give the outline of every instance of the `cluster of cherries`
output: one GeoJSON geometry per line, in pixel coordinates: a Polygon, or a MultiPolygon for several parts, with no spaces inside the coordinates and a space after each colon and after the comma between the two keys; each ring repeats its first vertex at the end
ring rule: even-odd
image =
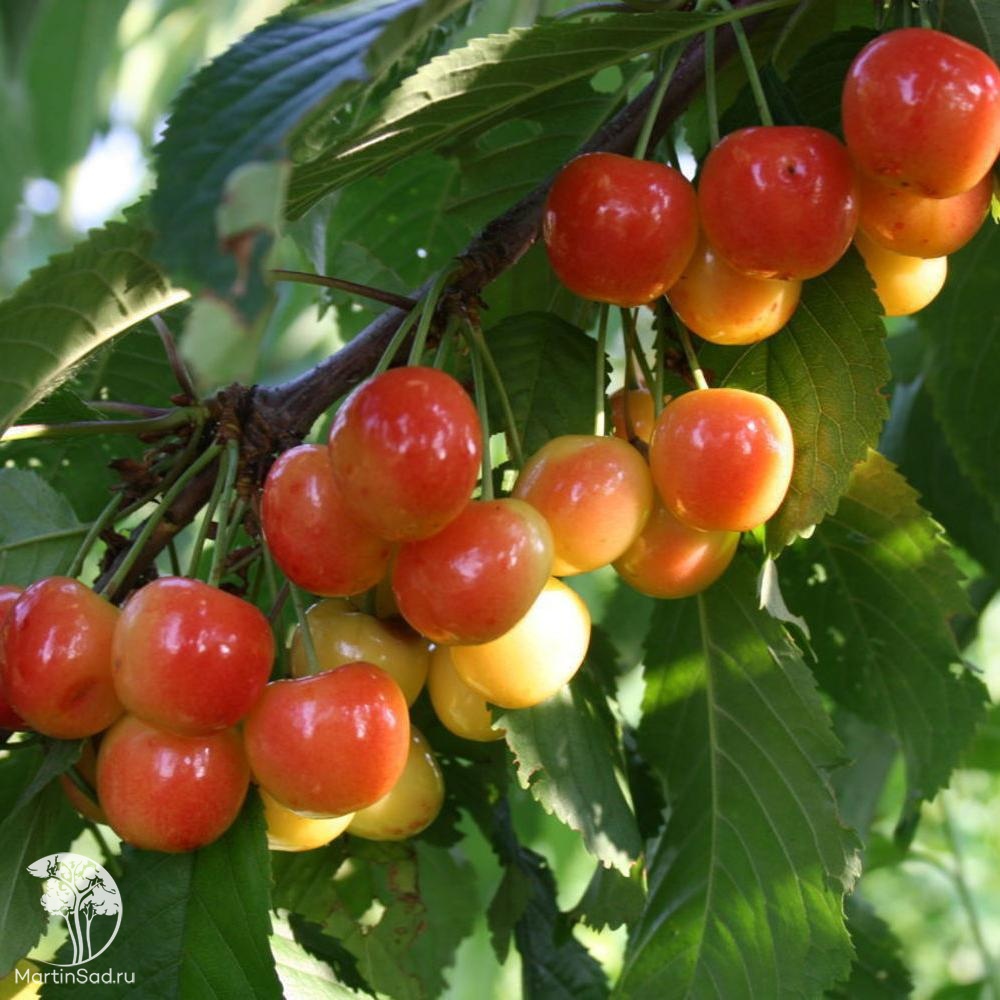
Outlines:
{"type": "Polygon", "coordinates": [[[864,258],[887,316],[913,313],[928,303],[944,284],[948,256],[971,239],[985,218],[992,194],[991,168],[1000,150],[1000,69],[986,53],[950,35],[928,28],[907,28],[885,33],[861,49],[845,79],[841,108],[845,144],[820,128],[766,125],[727,134],[707,155],[695,188],[671,166],[604,153],[587,154],[571,162],[554,181],[543,225],[550,261],[562,281],[580,296],[627,307],[645,304],[665,294],[678,318],[703,339],[722,344],[752,344],[782,329],[799,302],[802,281],[822,274],[837,262],[853,242],[864,258]]]}

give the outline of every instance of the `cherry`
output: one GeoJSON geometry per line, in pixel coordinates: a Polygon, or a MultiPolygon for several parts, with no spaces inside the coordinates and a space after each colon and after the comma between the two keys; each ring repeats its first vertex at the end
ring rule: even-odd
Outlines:
{"type": "Polygon", "coordinates": [[[312,676],[269,683],[246,721],[244,736],[251,769],[260,786],[285,807],[297,812],[322,816],[341,816],[372,804],[386,794],[398,779],[405,765],[409,741],[409,717],[405,698],[397,684],[383,669],[358,661],[312,676]]]}
{"type": "Polygon", "coordinates": [[[588,647],[591,623],[587,607],[577,593],[557,579],[550,579],[525,616],[507,632],[495,640],[483,644],[455,646],[450,649],[453,664],[461,679],[491,703],[506,708],[526,708],[544,701],[567,683],[583,662],[588,647]]]}
{"type": "Polygon", "coordinates": [[[561,576],[586,572],[609,563],[621,555],[636,538],[647,518],[653,502],[653,486],[646,463],[635,449],[618,438],[581,435],[564,435],[548,441],[525,465],[514,487],[513,496],[529,503],[543,515],[551,530],[554,542],[554,557],[551,574],[561,576]]]}
{"type": "Polygon", "coordinates": [[[112,684],[111,655],[112,637],[119,614],[118,609],[78,581],[63,577],[51,577],[32,584],[13,603],[3,625],[2,689],[11,707],[32,728],[45,735],[67,740],[90,736],[106,728],[124,711],[112,684]]]}
{"type": "Polygon", "coordinates": [[[262,788],[258,790],[263,803],[268,845],[271,850],[290,852],[306,851],[326,845],[345,831],[354,814],[350,813],[343,816],[318,818],[307,817],[286,808],[262,788]]]}
{"type": "Polygon", "coordinates": [[[309,592],[324,596],[357,594],[374,586],[385,574],[391,551],[389,543],[365,527],[351,512],[334,478],[327,449],[319,445],[301,445],[283,453],[271,467],[263,488],[261,508],[261,523],[266,542],[277,564],[291,581],[309,592]]]}
{"type": "Polygon", "coordinates": [[[670,289],[667,296],[671,306],[684,324],[704,339],[717,344],[742,345],[755,343],[777,332],[786,324],[797,307],[801,291],[801,281],[747,275],[730,267],[703,237],[691,261],[676,283],[670,289]]]}
{"type": "Polygon", "coordinates": [[[842,121],[846,142],[859,169],[873,177],[929,197],[944,198],[970,190],[987,174],[1000,152],[1000,70],[987,53],[953,36],[928,28],[906,28],[887,32],[867,44],[856,56],[845,79],[842,97],[842,121]]]}
{"type": "Polygon", "coordinates": [[[644,594],[658,598],[678,598],[690,596],[704,590],[723,574],[735,554],[740,536],[739,532],[725,531],[703,531],[689,527],[673,516],[661,503],[657,503],[646,525],[634,543],[614,564],[616,571],[630,586],[644,594]]]}
{"type": "MultiPolygon", "coordinates": [[[[0,641],[0,730],[6,730],[15,731],[24,729],[28,726],[24,721],[10,706],[3,692],[2,681],[4,671],[3,664],[4,657],[2,640],[0,641]]],[[[0,636],[2,636],[3,625],[10,610],[17,599],[22,592],[21,588],[8,585],[0,585],[0,636]]]]}
{"type": "Polygon", "coordinates": [[[328,441],[333,471],[344,501],[359,520],[384,539],[397,540],[423,538],[436,533],[457,516],[465,506],[478,477],[482,443],[480,425],[474,405],[465,390],[451,376],[431,368],[410,367],[391,370],[367,380],[354,390],[338,411],[328,441]]]}
{"type": "Polygon", "coordinates": [[[801,126],[750,127],[728,134],[713,148],[704,162],[699,182],[698,197],[704,234],[716,253],[738,272],[763,278],[804,279],[817,276],[833,266],[849,246],[857,224],[858,202],[854,171],[847,150],[833,135],[816,128],[801,126]]]}
{"type": "Polygon", "coordinates": [[[943,287],[947,274],[947,257],[927,258],[902,255],[886,249],[873,242],[859,232],[855,239],[855,243],[875,284],[875,289],[886,316],[905,316],[920,310],[934,299],[943,287]]]}
{"type": "Polygon", "coordinates": [[[695,390],[675,398],[660,414],[652,437],[649,458],[652,477],[666,509],[685,524],[704,531],[742,531],[754,529],[772,516],[783,500],[789,486],[793,463],[793,444],[791,428],[781,408],[766,396],[731,387],[695,390]]]}
{"type": "Polygon", "coordinates": [[[234,728],[192,737],[161,729],[128,714],[103,736],[97,762],[97,792],[112,829],[123,839],[139,848],[169,852],[182,852],[197,849],[217,839],[229,828],[239,812],[248,789],[249,771],[239,735],[234,728]]]}
{"type": "Polygon", "coordinates": [[[165,577],[151,582],[133,594],[125,605],[115,633],[113,650],[115,691],[129,712],[153,724],[187,734],[202,733],[233,726],[249,712],[268,680],[276,651],[268,619],[252,604],[200,581],[177,577],[165,577]]]}
{"type": "Polygon", "coordinates": [[[644,388],[634,389],[621,388],[610,396],[610,405],[613,429],[616,436],[627,441],[636,440],[648,443],[651,436],[655,418],[654,402],[650,391],[644,388]]]}
{"type": "Polygon", "coordinates": [[[386,841],[402,840],[415,835],[430,825],[440,812],[444,798],[444,783],[440,767],[424,735],[416,728],[411,726],[410,744],[406,764],[402,774],[389,792],[375,803],[355,813],[347,828],[349,833],[371,840],[386,841]]]}
{"type": "Polygon", "coordinates": [[[402,545],[397,556],[392,585],[401,613],[415,629],[436,643],[480,643],[496,638],[512,627],[527,611],[548,579],[552,563],[552,534],[543,516],[533,506],[516,499],[470,502],[462,514],[436,536],[402,545]]]}
{"type": "Polygon", "coordinates": [[[892,252],[909,256],[932,258],[947,256],[965,245],[979,229],[988,211],[993,191],[993,178],[988,174],[969,191],[946,198],[929,198],[898,187],[892,187],[864,176],[859,176],[860,192],[859,231],[871,241],[892,252]]]}
{"type": "Polygon", "coordinates": [[[466,684],[455,669],[450,647],[436,647],[431,654],[431,663],[427,686],[432,705],[439,720],[449,731],[463,738],[479,742],[490,742],[503,738],[503,729],[492,729],[492,714],[483,695],[466,684]]]}
{"type": "MultiPolygon", "coordinates": [[[[430,653],[427,640],[416,634],[404,623],[397,621],[383,621],[345,605],[344,601],[327,600],[319,602],[308,610],[306,614],[320,670],[332,669],[347,663],[361,660],[374,664],[389,673],[401,688],[408,704],[412,705],[422,689],[428,673],[430,653]]],[[[293,636],[290,655],[291,670],[294,676],[307,676],[310,672],[308,658],[300,633],[297,628],[293,636]]]]}
{"type": "Polygon", "coordinates": [[[565,286],[584,298],[625,306],[642,305],[658,297],[675,281],[692,254],[697,237],[697,201],[692,187],[683,175],[669,166],[610,153],[590,153],[576,158],[560,171],[549,192],[543,214],[543,235],[552,267],[565,286]]]}

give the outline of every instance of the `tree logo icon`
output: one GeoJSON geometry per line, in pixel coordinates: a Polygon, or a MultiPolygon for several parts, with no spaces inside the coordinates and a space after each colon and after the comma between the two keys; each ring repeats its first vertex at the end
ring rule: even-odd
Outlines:
{"type": "Polygon", "coordinates": [[[114,880],[102,866],[91,859],[74,853],[62,852],[43,857],[28,866],[27,872],[43,880],[41,904],[49,914],[64,918],[72,950],[72,962],[47,962],[52,965],[75,966],[88,962],[100,955],[112,942],[120,926],[122,914],[121,896],[114,880]]]}

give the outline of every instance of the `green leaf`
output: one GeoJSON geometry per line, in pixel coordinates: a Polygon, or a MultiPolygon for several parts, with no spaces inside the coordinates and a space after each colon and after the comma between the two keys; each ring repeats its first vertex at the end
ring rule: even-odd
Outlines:
{"type": "Polygon", "coordinates": [[[95,131],[105,121],[112,94],[110,72],[119,59],[118,24],[129,0],[104,0],[98,3],[69,4],[45,3],[34,27],[27,65],[32,117],[38,159],[42,175],[57,179],[85,154],[95,131]]]}
{"type": "Polygon", "coordinates": [[[941,29],[949,33],[955,35],[988,52],[995,61],[1000,59],[1000,11],[992,0],[949,0],[943,5],[941,29]]]}
{"type": "MultiPolygon", "coordinates": [[[[220,840],[195,852],[174,855],[126,848],[122,856],[123,876],[116,879],[122,898],[122,924],[114,941],[98,962],[87,964],[88,972],[99,973],[107,970],[135,972],[135,986],[119,983],[102,985],[92,994],[103,999],[141,995],[155,997],[196,997],[212,1000],[234,997],[280,998],[282,994],[269,944],[270,877],[263,817],[258,797],[251,795],[241,814],[220,840]]],[[[46,995],[56,1000],[80,995],[74,984],[47,985],[46,995]]]]}
{"type": "Polygon", "coordinates": [[[247,326],[263,314],[272,297],[263,272],[264,261],[276,235],[292,133],[341,112],[363,95],[364,87],[384,74],[442,20],[467,0],[357,0],[353,3],[331,2],[293,5],[255,30],[199,72],[179,97],[157,157],[158,185],[151,202],[152,216],[160,233],[155,251],[171,271],[193,288],[206,287],[236,308],[247,326]],[[245,194],[255,211],[228,217],[245,194]],[[257,212],[265,201],[274,211],[257,212]]]}
{"type": "Polygon", "coordinates": [[[841,824],[827,774],[841,753],[812,677],[783,628],[755,606],[755,572],[749,561],[739,557],[724,577],[696,599],[657,603],[646,645],[646,688],[639,746],[662,780],[668,801],[667,822],[650,862],[648,907],[631,935],[618,995],[632,999],[704,996],[741,997],[815,997],[848,974],[852,949],[843,922],[841,897],[857,876],[856,840],[841,824]]]}
{"type": "Polygon", "coordinates": [[[702,351],[706,364],[718,372],[726,371],[725,384],[767,394],[783,408],[792,427],[795,447],[795,462],[791,484],[784,503],[767,525],[767,550],[774,555],[833,511],[847,486],[852,469],[876,443],[889,409],[880,391],[890,377],[880,306],[860,256],[852,250],[834,269],[804,284],[801,303],[785,329],[745,351],[732,362],[731,347],[702,351]]]}
{"type": "Polygon", "coordinates": [[[51,782],[66,771],[78,761],[82,747],[82,740],[48,740],[44,745],[42,757],[38,769],[20,795],[10,811],[12,813],[25,806],[51,782]]]}
{"type": "Polygon", "coordinates": [[[614,869],[598,865],[583,895],[570,915],[572,919],[581,920],[594,930],[615,929],[621,926],[634,924],[642,914],[646,899],[641,862],[637,863],[627,876],[614,869]]]}
{"type": "MultiPolygon", "coordinates": [[[[556,435],[592,433],[594,424],[593,380],[596,367],[596,342],[577,327],[554,315],[545,313],[525,313],[505,319],[486,331],[488,344],[502,376],[526,458],[556,435]]],[[[491,430],[496,433],[504,430],[503,413],[491,382],[489,388],[491,430]]]]}
{"type": "Polygon", "coordinates": [[[15,218],[15,214],[22,197],[24,180],[30,165],[30,120],[26,97],[18,80],[12,78],[5,72],[7,61],[5,52],[0,47],[0,132],[4,137],[4,142],[0,144],[0,235],[5,233],[15,218]]]}
{"type": "Polygon", "coordinates": [[[286,997],[293,997],[297,1000],[351,1000],[366,995],[349,988],[339,981],[333,969],[303,947],[293,935],[292,929],[283,920],[276,920],[271,942],[271,949],[275,959],[277,973],[286,997]]]}
{"type": "Polygon", "coordinates": [[[0,432],[6,428],[27,408],[50,393],[81,362],[101,346],[141,320],[186,298],[188,293],[171,286],[163,272],[148,257],[152,236],[143,224],[140,211],[134,211],[127,222],[113,222],[93,232],[73,250],[50,259],[0,305],[0,355],[6,359],[0,375],[0,432]]]}
{"type": "Polygon", "coordinates": [[[938,298],[915,317],[930,346],[926,380],[934,401],[934,409],[961,468],[977,488],[993,505],[995,514],[1000,520],[1000,463],[995,460],[1000,448],[1000,411],[995,402],[1000,383],[1000,315],[996,307],[996,292],[1000,279],[1000,227],[987,223],[971,243],[949,258],[950,277],[938,298]]]}
{"type": "Polygon", "coordinates": [[[67,569],[89,526],[78,522],[68,501],[50,487],[36,473],[15,469],[0,469],[0,578],[7,583],[24,587],[44,577],[59,574],[67,569]]]}
{"type": "Polygon", "coordinates": [[[992,705],[977,729],[975,737],[962,759],[962,767],[994,771],[1000,771],[1000,705],[992,705]]]}
{"type": "Polygon", "coordinates": [[[600,688],[583,672],[549,699],[532,708],[505,712],[496,719],[515,758],[518,780],[546,810],[581,835],[588,851],[604,864],[627,875],[643,847],[632,808],[624,790],[623,763],[619,758],[617,728],[600,688]]]}
{"type": "Polygon", "coordinates": [[[847,922],[856,953],[849,980],[827,993],[828,997],[840,1000],[903,1000],[911,995],[913,988],[911,977],[900,956],[901,944],[887,925],[864,900],[852,895],[846,899],[847,922]]]}
{"type": "Polygon", "coordinates": [[[907,810],[911,812],[946,784],[982,715],[988,696],[984,685],[965,667],[949,626],[949,616],[967,608],[960,577],[939,528],[919,506],[914,492],[887,460],[875,453],[857,469],[835,515],[824,521],[809,544],[790,551],[782,561],[782,575],[790,601],[815,626],[816,673],[824,689],[841,705],[894,736],[903,753],[907,772],[907,810]]]}

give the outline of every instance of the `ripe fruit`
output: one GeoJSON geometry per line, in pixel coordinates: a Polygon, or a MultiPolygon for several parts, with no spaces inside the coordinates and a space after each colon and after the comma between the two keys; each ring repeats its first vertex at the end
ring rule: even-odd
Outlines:
{"type": "Polygon", "coordinates": [[[492,714],[483,696],[463,681],[454,666],[450,647],[436,647],[431,654],[431,665],[427,683],[428,692],[437,717],[448,730],[463,738],[480,742],[491,742],[503,738],[503,729],[492,729],[492,714]]]}
{"type": "Polygon", "coordinates": [[[852,63],[845,80],[842,97],[842,120],[846,143],[858,167],[870,176],[930,197],[945,198],[970,190],[987,174],[1000,151],[1000,70],[987,53],[943,32],[924,28],[905,28],[883,34],[866,45],[852,63]]]}
{"type": "Polygon", "coordinates": [[[163,730],[128,714],[104,735],[97,760],[97,788],[99,799],[112,828],[121,838],[142,849],[170,852],[191,851],[218,839],[232,823],[240,810],[248,788],[249,772],[239,735],[234,728],[192,737],[163,730]]]}
{"type": "Polygon", "coordinates": [[[10,706],[3,692],[2,680],[4,671],[3,664],[4,655],[2,637],[3,625],[10,610],[22,591],[20,588],[3,584],[0,588],[0,730],[20,730],[26,727],[24,721],[10,706]]]}
{"type": "Polygon", "coordinates": [[[78,581],[63,577],[49,577],[28,587],[12,606],[3,626],[2,688],[10,705],[30,727],[50,737],[75,740],[102,731],[121,715],[123,710],[112,684],[111,655],[112,636],[119,616],[119,610],[78,581]]]}
{"type": "Polygon", "coordinates": [[[702,338],[714,343],[732,345],[752,344],[777,332],[786,324],[797,307],[801,291],[801,281],[751,276],[734,270],[715,251],[706,240],[702,239],[692,259],[679,279],[668,291],[668,300],[682,322],[702,338]]]}
{"type": "Polygon", "coordinates": [[[655,418],[655,410],[652,396],[648,389],[629,389],[621,388],[610,396],[611,417],[615,435],[625,441],[636,440],[648,443],[651,436],[655,418]]]}
{"type": "Polygon", "coordinates": [[[988,174],[969,191],[947,198],[931,198],[873,180],[863,175],[859,176],[860,192],[859,231],[871,241],[888,250],[909,256],[932,258],[945,256],[956,251],[973,237],[983,222],[989,207],[993,189],[993,178],[988,174]]]}
{"type": "Polygon", "coordinates": [[[451,648],[452,661],[461,679],[491,703],[506,708],[530,707],[543,701],[560,689],[576,672],[585,657],[590,637],[590,617],[586,606],[578,594],[559,580],[551,578],[525,616],[509,631],[493,641],[478,645],[455,646],[451,648]]]}
{"type": "Polygon", "coordinates": [[[846,149],[832,134],[805,125],[743,128],[724,137],[707,156],[699,180],[698,197],[704,234],[713,248],[734,270],[761,278],[804,279],[816,276],[831,268],[849,247],[857,223],[858,201],[854,171],[846,149]]]}
{"type": "Polygon", "coordinates": [[[232,726],[249,712],[268,680],[275,653],[273,636],[267,618],[252,604],[200,581],[177,577],[163,577],[139,589],[126,603],[114,635],[114,684],[119,697],[129,712],[155,725],[185,733],[203,733],[232,726]]]}
{"type": "Polygon", "coordinates": [[[910,315],[927,305],[937,296],[944,284],[947,274],[947,257],[927,258],[902,255],[883,248],[859,233],[856,237],[855,243],[875,284],[875,289],[886,316],[899,316],[910,315]]]}
{"type": "Polygon", "coordinates": [[[264,808],[268,846],[272,850],[291,852],[305,851],[326,845],[346,830],[354,814],[350,813],[343,816],[319,818],[306,817],[286,808],[261,788],[259,792],[264,808]]]}
{"type": "Polygon", "coordinates": [[[652,506],[653,486],[646,463],[633,447],[617,438],[582,435],[565,435],[550,440],[529,459],[515,484],[513,496],[529,503],[541,513],[551,529],[555,547],[551,575],[561,576],[585,572],[610,563],[629,547],[641,530],[652,506]]]}
{"type": "Polygon", "coordinates": [[[438,816],[444,799],[444,782],[439,765],[426,739],[420,731],[411,726],[410,744],[405,768],[399,779],[389,792],[375,803],[355,813],[348,827],[350,833],[370,840],[389,841],[402,840],[421,832],[438,816]]]}
{"type": "Polygon", "coordinates": [[[543,215],[543,234],[552,267],[563,284],[581,297],[623,306],[643,305],[662,294],[676,279],[693,253],[697,237],[697,201],[692,187],[683,175],[669,166],[610,153],[591,153],[575,158],[557,176],[549,192],[543,215]]]}
{"type": "Polygon", "coordinates": [[[481,643],[500,636],[524,615],[548,579],[552,562],[552,534],[544,518],[531,505],[516,499],[470,502],[460,516],[434,537],[402,545],[396,559],[393,588],[402,616],[416,629],[436,643],[481,643]]]}
{"type": "Polygon", "coordinates": [[[653,433],[649,458],[653,479],[664,505],[673,515],[691,527],[707,531],[743,531],[753,529],[771,517],[783,500],[790,482],[793,463],[792,431],[781,408],[766,396],[734,388],[715,388],[694,391],[675,398],[661,413],[653,433]]]}
{"type": "Polygon", "coordinates": [[[736,551],[740,536],[739,532],[721,531],[702,531],[687,526],[675,518],[661,503],[657,503],[644,529],[634,543],[614,564],[616,571],[630,586],[644,594],[658,598],[682,598],[701,592],[718,579],[729,565],[736,551]]]}
{"type": "Polygon", "coordinates": [[[338,412],[330,433],[329,450],[334,474],[344,502],[361,522],[385,539],[396,540],[423,538],[438,532],[462,511],[477,480],[482,446],[480,423],[473,403],[459,383],[445,373],[425,367],[408,367],[389,370],[364,382],[351,393],[338,412]]]}
{"type": "Polygon", "coordinates": [[[307,677],[269,683],[244,725],[244,737],[251,770],[262,788],[289,810],[321,816],[340,816],[368,806],[386,794],[401,774],[406,760],[410,731],[407,703],[398,685],[384,670],[360,661],[307,677]]]}
{"type": "MultiPolygon", "coordinates": [[[[401,688],[408,704],[412,705],[422,689],[427,676],[430,655],[428,642],[400,621],[383,621],[348,607],[337,601],[321,601],[309,609],[306,614],[320,670],[332,669],[349,662],[362,661],[371,663],[389,673],[401,688]]],[[[291,670],[294,676],[305,676],[310,673],[308,659],[300,633],[296,628],[292,641],[290,654],[291,670]]]]}
{"type": "Polygon", "coordinates": [[[381,579],[388,565],[391,549],[387,542],[366,528],[349,510],[334,479],[327,448],[317,445],[302,445],[282,453],[271,467],[263,488],[261,511],[261,522],[266,542],[280,568],[292,582],[312,593],[324,596],[356,594],[368,589],[381,579]]]}

